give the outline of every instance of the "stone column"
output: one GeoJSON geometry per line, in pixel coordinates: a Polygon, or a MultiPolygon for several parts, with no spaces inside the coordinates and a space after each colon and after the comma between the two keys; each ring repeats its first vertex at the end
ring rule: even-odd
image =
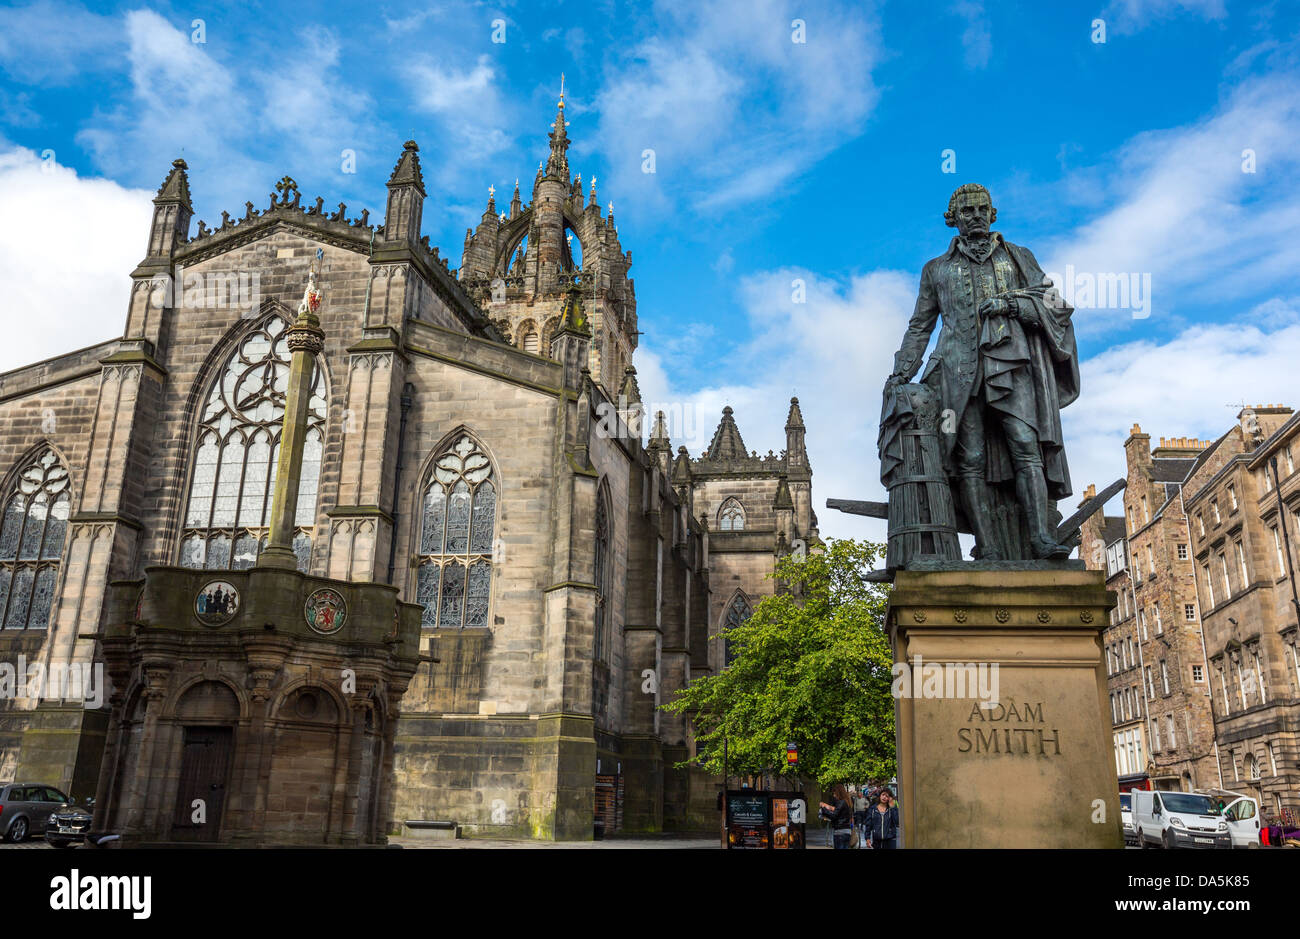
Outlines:
{"type": "Polygon", "coordinates": [[[287,345],[292,355],[283,422],[279,458],[272,505],[267,548],[260,555],[257,566],[297,570],[297,558],[292,550],[298,495],[307,430],[307,419],[315,357],[324,348],[324,334],[317,314],[321,301],[321,293],[316,284],[316,270],[312,268],[297,319],[286,335],[287,345]]]}

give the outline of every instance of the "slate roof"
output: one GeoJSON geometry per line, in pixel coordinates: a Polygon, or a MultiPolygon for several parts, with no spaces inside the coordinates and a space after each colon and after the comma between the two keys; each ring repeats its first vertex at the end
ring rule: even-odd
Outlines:
{"type": "Polygon", "coordinates": [[[1162,458],[1152,460],[1152,479],[1157,482],[1181,482],[1186,479],[1188,474],[1196,463],[1196,458],[1162,458]]]}
{"type": "Polygon", "coordinates": [[[1108,546],[1125,537],[1125,523],[1122,516],[1105,516],[1103,527],[1103,540],[1108,546]]]}

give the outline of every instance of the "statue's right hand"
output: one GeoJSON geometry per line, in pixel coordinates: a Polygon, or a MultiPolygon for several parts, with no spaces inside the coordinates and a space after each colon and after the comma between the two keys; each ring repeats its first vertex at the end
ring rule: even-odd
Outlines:
{"type": "Polygon", "coordinates": [[[886,390],[907,384],[909,380],[908,378],[900,374],[893,374],[887,379],[885,387],[886,390]]]}

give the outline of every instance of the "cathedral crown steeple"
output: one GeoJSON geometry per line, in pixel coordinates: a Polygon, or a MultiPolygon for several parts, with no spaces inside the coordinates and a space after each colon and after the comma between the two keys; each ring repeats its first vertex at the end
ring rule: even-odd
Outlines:
{"type": "Polygon", "coordinates": [[[570,175],[567,88],[562,85],[550,127],[548,152],[539,163],[528,204],[522,203],[518,179],[507,207],[504,187],[500,204],[493,198],[465,241],[459,279],[469,293],[505,328],[504,332],[517,347],[557,358],[555,340],[563,333],[587,341],[592,379],[610,400],[618,396],[639,341],[631,253],[624,250],[611,220],[601,212],[594,174],[570,175]],[[581,286],[581,302],[575,308],[569,294],[575,281],[581,286]]]}
{"type": "Polygon", "coordinates": [[[550,155],[546,165],[546,176],[562,179],[568,186],[569,174],[567,159],[567,150],[570,143],[566,133],[567,122],[565,118],[564,85],[564,77],[562,73],[560,98],[557,103],[557,114],[550,133],[550,155]]]}

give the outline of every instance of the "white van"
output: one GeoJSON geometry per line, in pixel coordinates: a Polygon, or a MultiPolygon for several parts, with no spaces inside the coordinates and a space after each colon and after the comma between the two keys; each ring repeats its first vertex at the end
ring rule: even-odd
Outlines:
{"type": "Polygon", "coordinates": [[[1194,791],[1209,796],[1216,807],[1223,805],[1220,813],[1228,825],[1233,847],[1249,848],[1261,845],[1261,822],[1258,801],[1251,797],[1234,791],[1215,789],[1198,789],[1194,791]]]}
{"type": "Polygon", "coordinates": [[[1209,796],[1201,793],[1132,790],[1132,813],[1139,846],[1145,848],[1161,846],[1166,847],[1228,848],[1233,845],[1228,823],[1219,813],[1216,802],[1209,796]]]}
{"type": "Polygon", "coordinates": [[[1125,846],[1138,844],[1137,832],[1133,817],[1132,807],[1132,795],[1131,791],[1120,792],[1121,823],[1125,846]]]}

